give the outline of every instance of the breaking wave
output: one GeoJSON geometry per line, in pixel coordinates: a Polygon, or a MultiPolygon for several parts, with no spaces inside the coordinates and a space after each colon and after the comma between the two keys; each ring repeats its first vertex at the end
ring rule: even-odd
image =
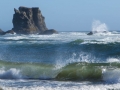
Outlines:
{"type": "Polygon", "coordinates": [[[113,82],[119,82],[120,78],[120,64],[119,62],[105,63],[93,63],[81,62],[71,63],[64,66],[58,69],[56,65],[49,64],[35,63],[22,63],[10,62],[0,61],[0,79],[24,79],[28,80],[32,79],[45,80],[52,80],[63,81],[67,80],[72,81],[96,81],[113,82]]]}

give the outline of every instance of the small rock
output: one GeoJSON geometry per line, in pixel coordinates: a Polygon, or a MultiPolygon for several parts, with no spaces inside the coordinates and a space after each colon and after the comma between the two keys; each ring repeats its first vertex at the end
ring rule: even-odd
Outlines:
{"type": "Polygon", "coordinates": [[[6,34],[14,34],[16,33],[12,30],[9,30],[4,33],[6,34]]]}
{"type": "Polygon", "coordinates": [[[93,35],[93,32],[92,31],[87,34],[88,35],[93,35]]]}
{"type": "Polygon", "coordinates": [[[4,35],[5,32],[4,31],[0,29],[0,35],[4,35]]]}

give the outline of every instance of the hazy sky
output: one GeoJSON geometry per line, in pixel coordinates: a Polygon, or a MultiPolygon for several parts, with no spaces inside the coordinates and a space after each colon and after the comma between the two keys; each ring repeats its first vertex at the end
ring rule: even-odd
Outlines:
{"type": "Polygon", "coordinates": [[[6,31],[7,30],[11,29],[13,27],[12,22],[12,20],[14,12],[14,8],[17,8],[17,10],[19,6],[34,7],[39,7],[42,12],[43,16],[45,17],[45,21],[48,28],[51,29],[55,29],[59,31],[83,31],[85,30],[90,31],[92,27],[92,22],[95,20],[99,20],[103,23],[106,23],[107,27],[108,25],[109,30],[120,30],[120,0],[1,0],[0,3],[0,28],[6,31]]]}

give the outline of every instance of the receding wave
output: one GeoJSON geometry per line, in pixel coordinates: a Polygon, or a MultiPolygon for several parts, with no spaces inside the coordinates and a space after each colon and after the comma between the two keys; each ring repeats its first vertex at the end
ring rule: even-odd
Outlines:
{"type": "Polygon", "coordinates": [[[98,80],[107,81],[112,81],[113,83],[112,79],[117,80],[120,78],[120,63],[116,62],[110,63],[88,63],[84,62],[72,63],[64,66],[60,68],[55,68],[58,66],[50,64],[34,63],[20,63],[12,62],[0,61],[0,79],[29,79],[48,80],[50,79],[55,80],[59,80],[66,81],[64,80],[77,81],[90,80],[94,81],[98,80]],[[117,79],[114,78],[118,77],[117,78],[117,79]]]}

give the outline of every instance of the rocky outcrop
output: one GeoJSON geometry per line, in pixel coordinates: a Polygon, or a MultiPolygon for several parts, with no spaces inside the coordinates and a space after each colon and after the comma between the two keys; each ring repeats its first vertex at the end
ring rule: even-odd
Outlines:
{"type": "Polygon", "coordinates": [[[104,34],[108,33],[108,31],[89,31],[91,32],[87,33],[87,35],[91,35],[99,33],[103,33],[104,34]]]}
{"type": "Polygon", "coordinates": [[[13,24],[13,28],[12,30],[16,32],[18,34],[32,34],[41,33],[48,30],[47,28],[44,19],[45,21],[45,16],[44,18],[40,10],[38,10],[40,9],[36,7],[32,8],[23,7],[19,7],[19,10],[15,9],[14,10],[15,14],[13,16],[13,22],[12,20],[13,24]]]}
{"type": "Polygon", "coordinates": [[[86,35],[93,35],[93,32],[91,31],[86,35]]]}
{"type": "Polygon", "coordinates": [[[9,30],[5,32],[0,29],[0,35],[10,34],[14,34],[16,33],[12,30],[9,30]]]}
{"type": "Polygon", "coordinates": [[[4,34],[14,34],[16,33],[12,30],[7,30],[9,31],[4,32],[4,34]]]}
{"type": "Polygon", "coordinates": [[[44,19],[45,21],[45,17],[44,17],[39,9],[39,8],[36,7],[32,8],[23,7],[19,7],[18,11],[17,9],[14,9],[15,14],[13,16],[13,21],[12,19],[13,26],[12,30],[9,30],[5,32],[4,31],[0,29],[0,35],[11,34],[16,34],[14,33],[19,34],[38,34],[43,35],[47,34],[45,35],[51,34],[55,34],[53,33],[57,34],[58,33],[57,31],[53,29],[49,29],[49,31],[47,28],[44,19]]]}

